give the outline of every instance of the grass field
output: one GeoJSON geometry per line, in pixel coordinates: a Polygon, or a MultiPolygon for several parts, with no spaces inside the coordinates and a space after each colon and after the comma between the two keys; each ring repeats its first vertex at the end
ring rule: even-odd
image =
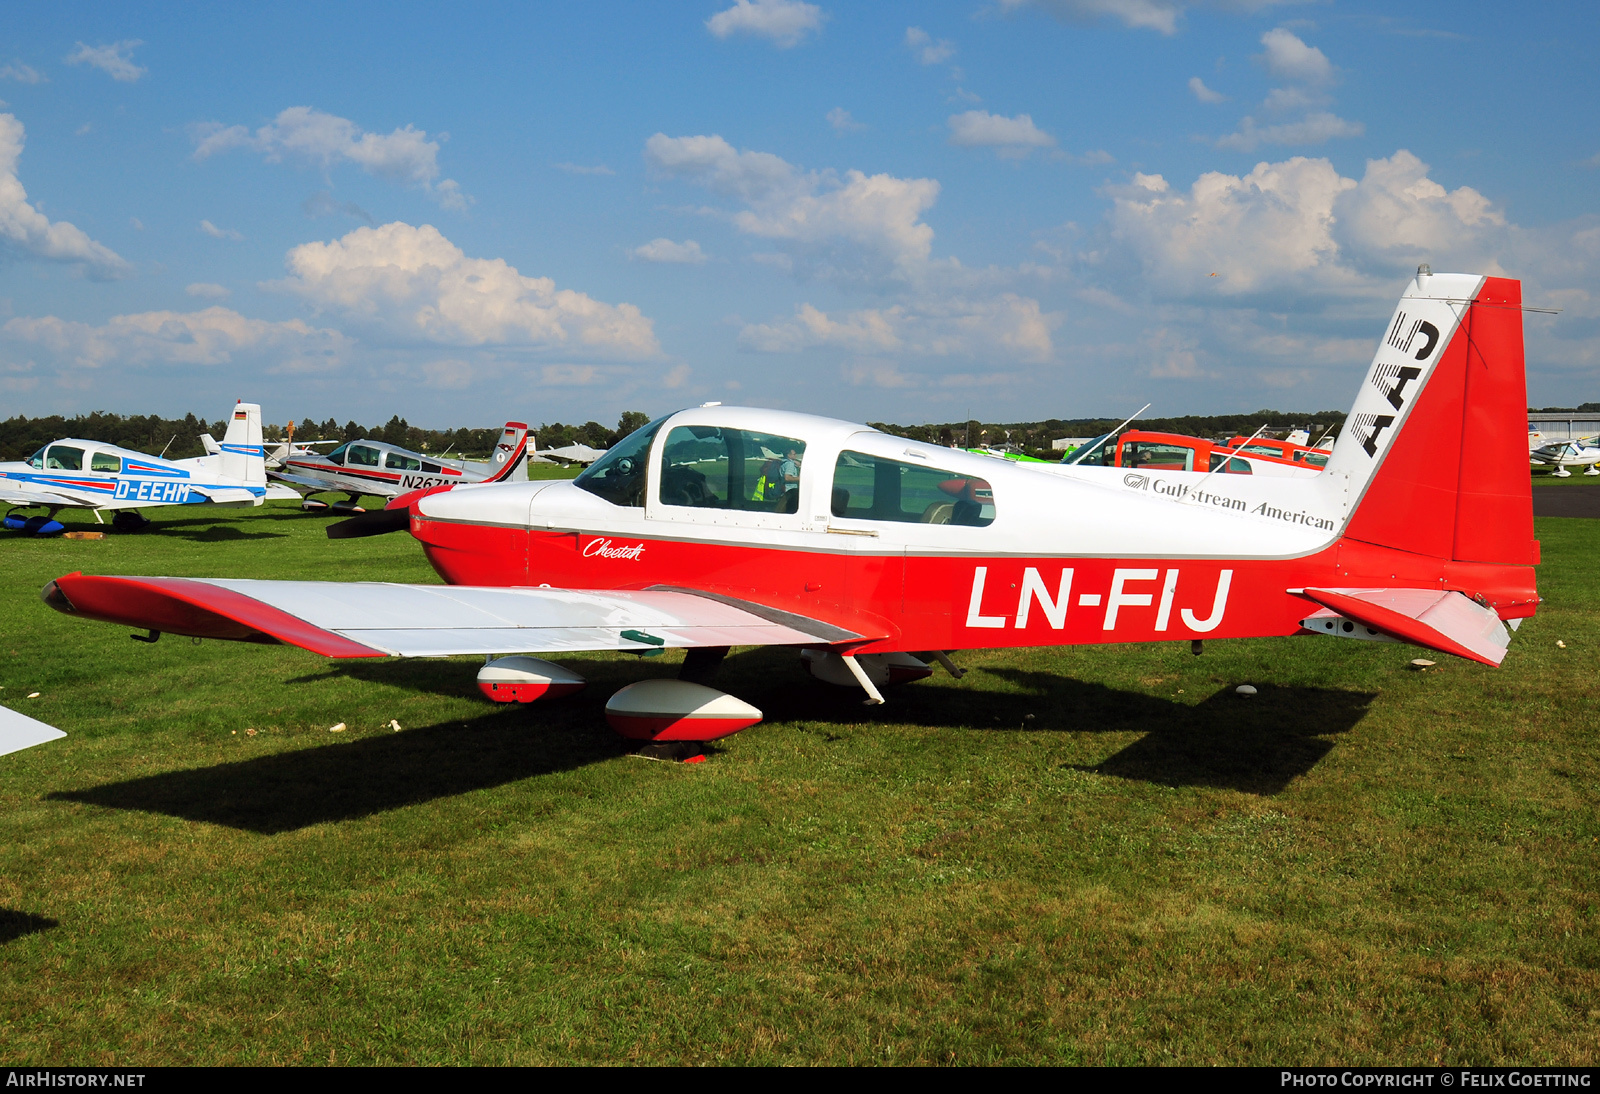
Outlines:
{"type": "Polygon", "coordinates": [[[791,651],[738,651],[714,682],[765,709],[769,721],[724,742],[708,763],[689,767],[631,757],[603,723],[602,704],[618,684],[673,671],[677,658],[568,657],[593,685],[570,701],[495,709],[476,695],[473,660],[338,665],[291,648],[130,642],[122,629],[68,619],[37,601],[38,588],[63,572],[433,581],[415,542],[405,535],[328,542],[323,519],[275,506],[199,517],[157,510],[155,531],[94,542],[0,538],[0,701],[68,730],[69,738],[0,759],[0,1059],[9,1064],[718,1062],[755,1063],[1563,1063],[1600,1061],[1598,649],[1600,523],[1541,519],[1543,610],[1522,628],[1499,671],[1445,657],[1425,674],[1407,670],[1415,648],[1314,638],[1186,644],[964,654],[971,675],[902,687],[879,709],[804,677],[791,651]]]}

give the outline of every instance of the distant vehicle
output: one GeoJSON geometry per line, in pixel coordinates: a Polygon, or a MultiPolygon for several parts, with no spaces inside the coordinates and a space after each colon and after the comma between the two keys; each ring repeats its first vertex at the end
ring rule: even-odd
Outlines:
{"type": "Polygon", "coordinates": [[[524,422],[507,422],[489,462],[450,460],[408,450],[389,443],[368,439],[345,442],[325,455],[304,449],[285,452],[279,466],[267,474],[306,493],[344,492],[348,500],[331,504],[307,498],[301,504],[308,510],[360,511],[360,497],[372,496],[390,499],[420,490],[431,490],[469,483],[527,481],[528,427],[524,422]]]}
{"type": "Polygon", "coordinates": [[[1284,477],[1300,477],[1316,473],[1320,468],[1261,452],[1243,452],[1205,439],[1158,431],[1130,430],[1113,441],[1097,439],[1079,449],[1085,456],[1079,459],[1069,458],[1062,463],[1084,466],[1095,465],[1147,470],[1216,472],[1239,475],[1255,474],[1284,477]]]}
{"type": "MultiPolygon", "coordinates": [[[[1228,439],[1226,448],[1245,454],[1265,456],[1294,463],[1300,463],[1320,469],[1327,464],[1331,451],[1296,443],[1289,439],[1282,440],[1259,437],[1252,438],[1239,435],[1228,439]]],[[[1310,439],[1304,431],[1297,431],[1300,436],[1310,439]]]]}
{"type": "Polygon", "coordinates": [[[209,455],[173,461],[97,441],[68,438],[46,444],[25,461],[0,463],[0,501],[20,509],[43,508],[47,513],[26,517],[9,514],[2,521],[7,529],[48,536],[65,530],[55,517],[62,508],[90,509],[101,524],[101,512],[113,510],[112,529],[119,532],[135,531],[151,523],[135,510],[157,506],[188,505],[260,506],[268,498],[297,498],[297,493],[267,482],[259,405],[240,403],[234,407],[224,439],[220,444],[203,435],[209,455]]]}
{"type": "Polygon", "coordinates": [[[1585,467],[1585,475],[1593,476],[1600,475],[1600,440],[1600,436],[1548,443],[1530,453],[1530,462],[1540,465],[1555,465],[1554,477],[1571,477],[1570,467],[1585,467]]]}

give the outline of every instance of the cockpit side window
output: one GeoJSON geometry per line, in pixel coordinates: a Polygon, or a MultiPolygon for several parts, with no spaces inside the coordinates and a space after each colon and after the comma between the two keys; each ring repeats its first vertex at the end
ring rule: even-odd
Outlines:
{"type": "Polygon", "coordinates": [[[379,463],[379,450],[361,445],[354,444],[349,447],[347,455],[347,466],[377,467],[379,463]]]}
{"type": "Polygon", "coordinates": [[[799,485],[806,444],[798,439],[745,430],[711,426],[680,426],[669,432],[663,449],[659,499],[664,505],[793,514],[798,509],[799,485]]]}
{"type": "Polygon", "coordinates": [[[396,452],[388,452],[384,458],[384,464],[388,469],[397,470],[416,471],[421,469],[421,460],[396,452]]]}
{"type": "Polygon", "coordinates": [[[836,463],[830,509],[835,517],[913,523],[944,524],[985,527],[994,522],[996,512],[992,488],[984,479],[917,464],[911,464],[845,450],[836,463]]]}
{"type": "Polygon", "coordinates": [[[644,506],[648,457],[651,443],[669,415],[647,424],[620,441],[574,480],[575,485],[616,505],[638,507],[644,506]]]}
{"type": "Polygon", "coordinates": [[[47,470],[62,470],[79,471],[83,470],[84,449],[61,445],[51,445],[45,462],[47,470]]]}
{"type": "Polygon", "coordinates": [[[115,474],[121,473],[121,459],[113,454],[101,452],[94,452],[91,458],[91,471],[115,474]]]}

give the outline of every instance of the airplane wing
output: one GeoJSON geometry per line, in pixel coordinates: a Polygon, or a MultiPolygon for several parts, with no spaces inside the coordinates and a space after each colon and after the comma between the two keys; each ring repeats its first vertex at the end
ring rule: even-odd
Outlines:
{"type": "Polygon", "coordinates": [[[269,479],[290,483],[318,491],[330,491],[334,490],[325,482],[305,476],[301,476],[285,473],[281,471],[269,469],[268,474],[269,479]]]}
{"type": "Polygon", "coordinates": [[[18,751],[67,736],[62,731],[0,705],[0,755],[18,751]]]}
{"type": "Polygon", "coordinates": [[[283,642],[334,658],[615,650],[637,652],[666,647],[758,645],[828,645],[860,642],[869,637],[825,622],[718,595],[663,587],[630,592],[557,589],[318,582],[89,576],[75,573],[53,581],[41,594],[46,603],[65,613],[174,634],[258,642],[283,642]]]}
{"type": "Polygon", "coordinates": [[[100,497],[93,500],[40,491],[0,490],[0,503],[23,506],[45,506],[87,508],[97,508],[104,499],[100,497]]]}
{"type": "Polygon", "coordinates": [[[275,483],[269,483],[266,488],[265,499],[270,500],[300,500],[301,496],[299,492],[288,486],[275,483]]]}

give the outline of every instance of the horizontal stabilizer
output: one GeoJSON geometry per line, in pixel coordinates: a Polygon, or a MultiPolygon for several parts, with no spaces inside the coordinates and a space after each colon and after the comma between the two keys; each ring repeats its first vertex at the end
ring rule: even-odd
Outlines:
{"type": "Polygon", "coordinates": [[[1502,662],[1511,636],[1496,613],[1458,592],[1433,589],[1306,589],[1302,595],[1340,614],[1412,644],[1496,666],[1502,662]]]}
{"type": "Polygon", "coordinates": [[[64,737],[65,733],[44,723],[18,713],[0,705],[0,755],[18,751],[64,737]]]}
{"type": "Polygon", "coordinates": [[[204,580],[156,577],[113,577],[70,574],[48,584],[41,595],[47,604],[66,613],[167,633],[243,641],[288,643],[330,657],[428,656],[601,650],[642,651],[659,648],[752,645],[825,645],[864,637],[823,622],[688,592],[652,590],[634,592],[298,581],[204,580]]]}

